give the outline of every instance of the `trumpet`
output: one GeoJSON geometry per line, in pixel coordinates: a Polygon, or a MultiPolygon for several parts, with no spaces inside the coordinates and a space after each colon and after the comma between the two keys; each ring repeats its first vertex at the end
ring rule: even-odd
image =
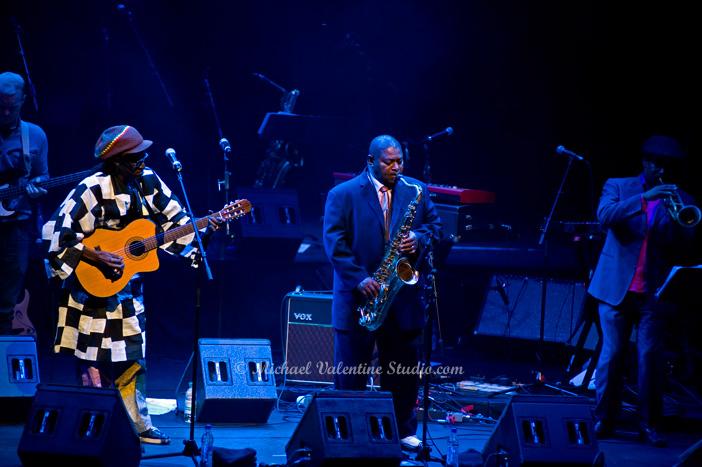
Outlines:
{"type": "MultiPolygon", "coordinates": [[[[685,227],[694,227],[699,223],[702,218],[702,214],[699,208],[693,205],[684,205],[684,204],[677,190],[674,195],[663,198],[663,202],[672,220],[685,227]]],[[[659,182],[663,184],[663,180],[659,178],[659,182]]]]}

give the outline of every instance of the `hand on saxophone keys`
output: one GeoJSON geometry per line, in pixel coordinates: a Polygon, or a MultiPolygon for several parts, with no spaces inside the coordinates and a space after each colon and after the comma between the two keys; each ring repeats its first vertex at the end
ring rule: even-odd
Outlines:
{"type": "Polygon", "coordinates": [[[417,251],[418,245],[418,238],[414,232],[410,231],[407,236],[402,239],[400,250],[404,252],[413,253],[417,251]]]}
{"type": "Polygon", "coordinates": [[[372,277],[368,277],[355,287],[363,296],[367,300],[372,300],[378,297],[381,287],[372,277]]]}

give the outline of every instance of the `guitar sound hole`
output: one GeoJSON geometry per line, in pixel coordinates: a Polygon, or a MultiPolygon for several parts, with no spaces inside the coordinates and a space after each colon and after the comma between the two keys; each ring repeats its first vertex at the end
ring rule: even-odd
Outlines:
{"type": "Polygon", "coordinates": [[[139,257],[145,254],[145,246],[143,242],[141,241],[136,241],[134,242],[129,244],[128,249],[128,253],[130,257],[139,257]]]}

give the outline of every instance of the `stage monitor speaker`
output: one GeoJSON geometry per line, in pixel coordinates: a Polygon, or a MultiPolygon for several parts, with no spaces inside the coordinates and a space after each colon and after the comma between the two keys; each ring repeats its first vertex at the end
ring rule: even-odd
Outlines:
{"type": "MultiPolygon", "coordinates": [[[[206,423],[266,423],[277,399],[277,393],[270,341],[263,339],[207,339],[203,338],[198,341],[199,355],[197,359],[197,379],[194,414],[196,421],[206,423]]],[[[192,378],[192,355],[179,384],[176,396],[179,411],[183,411],[185,393],[192,378]]]]}
{"type": "Polygon", "coordinates": [[[0,367],[0,411],[3,421],[21,422],[25,420],[36,392],[36,386],[40,382],[36,343],[34,336],[0,336],[0,355],[4,356],[0,367]]]}
{"type": "Polygon", "coordinates": [[[678,461],[672,467],[694,467],[702,465],[702,440],[698,441],[678,456],[678,461]]]}
{"type": "MultiPolygon", "coordinates": [[[[481,335],[540,340],[540,327],[542,288],[542,279],[500,274],[492,276],[474,334],[481,335]]],[[[571,281],[546,280],[546,301],[544,325],[544,341],[561,343],[576,342],[579,320],[583,310],[587,293],[585,284],[571,281]]],[[[597,343],[597,334],[594,329],[584,345],[589,349],[593,349],[597,343]]]]}
{"type": "Polygon", "coordinates": [[[334,467],[363,465],[370,467],[398,466],[403,458],[391,394],[386,392],[356,391],[318,391],[314,395],[310,403],[285,448],[288,466],[304,458],[310,459],[299,462],[312,467],[334,467]]]}
{"type": "Polygon", "coordinates": [[[117,389],[45,384],[39,384],[17,451],[24,467],[43,467],[53,465],[86,465],[100,467],[122,467],[139,466],[141,451],[140,440],[130,419],[117,389]]]}
{"type": "Polygon", "coordinates": [[[334,348],[334,331],[331,318],[332,293],[291,292],[285,296],[285,306],[287,317],[287,335],[285,343],[286,380],[292,382],[319,383],[333,384],[334,348]]]}
{"type": "Polygon", "coordinates": [[[573,396],[523,395],[514,395],[498,421],[496,428],[484,449],[483,456],[486,467],[495,466],[528,467],[555,465],[564,466],[604,466],[603,454],[600,453],[594,431],[594,424],[589,401],[586,397],[573,396]]]}
{"type": "Polygon", "coordinates": [[[303,232],[298,200],[297,191],[292,189],[245,188],[241,187],[236,189],[236,195],[238,199],[247,199],[251,204],[251,211],[232,223],[234,234],[234,248],[235,256],[241,258],[290,260],[294,258],[303,239],[303,232]]]}

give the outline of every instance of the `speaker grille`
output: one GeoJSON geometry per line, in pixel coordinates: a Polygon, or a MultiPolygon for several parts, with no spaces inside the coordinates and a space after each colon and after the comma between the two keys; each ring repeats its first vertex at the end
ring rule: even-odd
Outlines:
{"type": "MultiPolygon", "coordinates": [[[[542,279],[507,275],[494,275],[490,282],[476,329],[474,334],[539,340],[540,336],[540,326],[542,291],[542,279]],[[508,304],[504,302],[500,289],[504,291],[508,304]]],[[[569,281],[546,280],[546,301],[544,325],[544,341],[566,343],[574,333],[583,308],[586,295],[585,284],[569,281]]]]}
{"type": "Polygon", "coordinates": [[[286,380],[293,382],[326,383],[333,384],[334,340],[334,331],[331,325],[331,308],[332,298],[331,294],[291,293],[286,296],[287,308],[286,370],[286,380]]]}

